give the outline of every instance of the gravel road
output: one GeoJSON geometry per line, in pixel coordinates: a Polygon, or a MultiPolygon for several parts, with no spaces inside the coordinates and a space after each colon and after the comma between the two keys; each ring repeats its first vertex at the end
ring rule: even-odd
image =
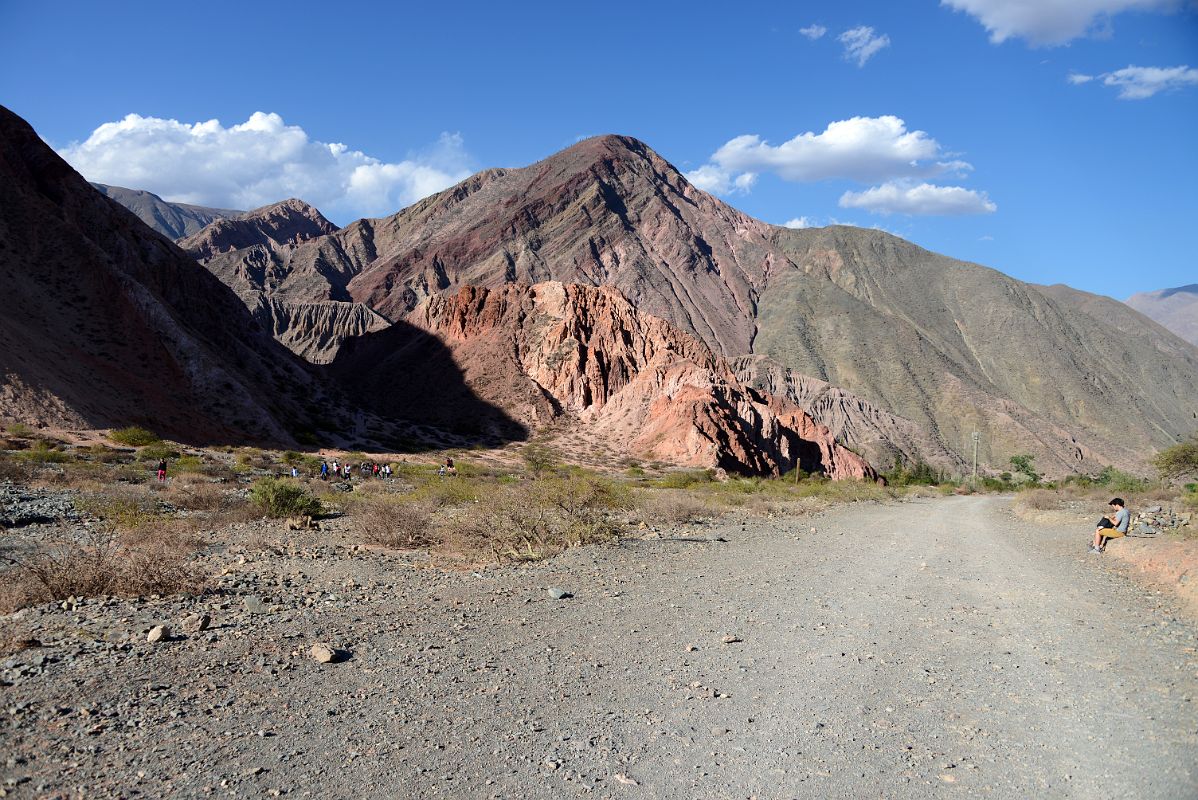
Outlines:
{"type": "Polygon", "coordinates": [[[662,540],[627,540],[617,546],[579,549],[533,567],[457,574],[420,569],[418,561],[335,548],[260,554],[230,570],[220,594],[203,600],[87,603],[72,611],[33,608],[11,622],[47,644],[3,661],[5,788],[10,796],[102,796],[636,798],[950,797],[1198,798],[1198,626],[1177,614],[1167,597],[1136,584],[1084,548],[1086,533],[1017,522],[1001,497],[953,497],[884,505],[862,504],[808,517],[734,520],[690,528],[662,540]],[[212,631],[151,645],[142,631],[199,607],[212,614],[212,631]],[[347,651],[341,663],[316,664],[306,651],[319,638],[347,651]],[[239,595],[255,591],[264,597],[265,613],[248,613],[239,595]],[[574,597],[553,600],[549,587],[567,589],[574,597]]]}

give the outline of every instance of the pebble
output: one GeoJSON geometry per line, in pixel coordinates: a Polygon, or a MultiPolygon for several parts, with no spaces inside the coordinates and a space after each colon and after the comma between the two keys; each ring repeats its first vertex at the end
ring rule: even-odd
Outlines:
{"type": "Polygon", "coordinates": [[[153,643],[159,642],[169,639],[170,635],[168,627],[164,625],[156,625],[147,633],[147,641],[153,643]]]}
{"type": "Polygon", "coordinates": [[[181,626],[184,631],[190,634],[197,634],[205,630],[209,627],[211,620],[210,615],[199,613],[194,613],[186,616],[181,622],[181,626]]]}
{"type": "Polygon", "coordinates": [[[550,597],[555,600],[561,600],[574,597],[572,593],[559,587],[550,587],[548,590],[550,597]]]}

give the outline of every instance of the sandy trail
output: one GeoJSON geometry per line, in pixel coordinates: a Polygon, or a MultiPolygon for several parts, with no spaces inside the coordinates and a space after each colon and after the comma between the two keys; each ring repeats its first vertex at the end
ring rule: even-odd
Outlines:
{"type": "MultiPolygon", "coordinates": [[[[736,521],[697,528],[674,539],[580,549],[528,569],[440,576],[360,556],[320,568],[321,580],[354,579],[362,592],[304,607],[302,577],[273,590],[277,613],[247,617],[227,597],[211,642],[199,638],[163,645],[85,646],[5,691],[7,705],[118,708],[106,733],[88,735],[72,714],[12,716],[4,729],[5,748],[22,759],[5,773],[31,777],[10,790],[16,797],[87,784],[124,795],[390,797],[528,797],[748,798],[984,796],[988,797],[1191,798],[1198,795],[1197,627],[1163,599],[1084,552],[1085,533],[1018,523],[999,497],[956,497],[888,505],[858,505],[810,518],[736,521]],[[344,663],[319,667],[302,654],[313,635],[339,640],[354,652],[344,663]],[[549,585],[573,591],[572,599],[551,600],[549,585]]],[[[297,569],[281,560],[243,574],[237,592],[297,569]]],[[[182,610],[151,605],[129,616],[144,621],[182,610]]]]}

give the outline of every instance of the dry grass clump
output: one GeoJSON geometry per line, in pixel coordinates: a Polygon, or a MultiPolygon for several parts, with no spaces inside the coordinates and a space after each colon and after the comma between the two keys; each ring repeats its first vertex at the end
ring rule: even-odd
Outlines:
{"type": "Polygon", "coordinates": [[[11,611],[27,605],[64,600],[71,597],[166,595],[195,592],[204,586],[204,578],[195,560],[196,541],[192,538],[160,530],[156,536],[142,534],[129,538],[118,536],[109,526],[95,526],[81,531],[63,532],[48,538],[31,554],[8,554],[2,557],[11,567],[0,576],[0,610],[11,611]]]}
{"type": "Polygon", "coordinates": [[[220,511],[245,502],[230,494],[221,485],[201,476],[186,474],[173,479],[160,494],[173,505],[182,509],[200,511],[220,511]]]}
{"type": "Polygon", "coordinates": [[[364,543],[380,545],[393,548],[419,548],[432,546],[439,542],[430,507],[425,503],[392,497],[374,496],[354,504],[352,518],[354,530],[364,543]]]}
{"type": "Polygon", "coordinates": [[[627,486],[581,470],[570,470],[531,480],[496,482],[485,485],[485,495],[476,503],[456,509],[442,522],[442,552],[453,554],[489,554],[496,562],[539,560],[568,548],[611,539],[620,527],[614,514],[632,507],[632,496],[627,486]]]}
{"type": "Polygon", "coordinates": [[[1060,492],[1054,490],[1040,489],[1033,489],[1019,492],[1016,498],[1016,503],[1026,509],[1042,511],[1057,510],[1064,507],[1065,499],[1060,492]]]}
{"type": "Polygon", "coordinates": [[[638,491],[637,498],[638,514],[642,522],[648,525],[669,524],[686,524],[718,516],[727,510],[714,498],[685,490],[651,489],[638,491]]]}

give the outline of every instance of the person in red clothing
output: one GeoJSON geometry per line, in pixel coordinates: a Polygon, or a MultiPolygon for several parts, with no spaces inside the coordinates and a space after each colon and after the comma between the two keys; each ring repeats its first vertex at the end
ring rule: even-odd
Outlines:
{"type": "Polygon", "coordinates": [[[160,482],[166,482],[167,463],[166,459],[161,459],[157,468],[157,480],[160,482]]]}

